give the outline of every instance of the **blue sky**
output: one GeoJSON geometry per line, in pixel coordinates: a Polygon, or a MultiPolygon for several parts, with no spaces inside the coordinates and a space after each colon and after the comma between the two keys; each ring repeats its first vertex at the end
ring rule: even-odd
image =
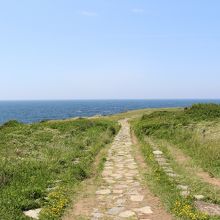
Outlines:
{"type": "Polygon", "coordinates": [[[0,100],[39,99],[101,99],[142,98],[152,99],[181,98],[220,98],[220,1],[216,0],[101,0],[20,0],[0,1],[0,100]]]}

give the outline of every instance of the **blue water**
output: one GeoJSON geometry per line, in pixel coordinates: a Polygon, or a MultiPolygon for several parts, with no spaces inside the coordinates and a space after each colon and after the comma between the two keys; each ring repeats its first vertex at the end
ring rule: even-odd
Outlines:
{"type": "Polygon", "coordinates": [[[135,109],[148,108],[175,107],[183,107],[192,105],[193,103],[210,102],[220,103],[220,100],[73,100],[71,101],[0,101],[0,124],[1,124],[10,120],[17,120],[24,123],[30,123],[48,119],[63,119],[77,116],[82,117],[98,115],[108,115],[135,109]]]}

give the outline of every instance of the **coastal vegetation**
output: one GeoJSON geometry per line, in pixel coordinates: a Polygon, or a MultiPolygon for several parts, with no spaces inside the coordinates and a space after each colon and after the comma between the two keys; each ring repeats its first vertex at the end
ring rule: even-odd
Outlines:
{"type": "Polygon", "coordinates": [[[192,106],[184,109],[164,110],[151,112],[144,114],[141,118],[132,120],[132,127],[138,139],[146,162],[149,168],[145,173],[146,182],[154,192],[154,193],[160,197],[166,207],[175,215],[183,219],[193,219],[197,220],[204,219],[220,219],[216,216],[209,216],[197,210],[195,204],[195,195],[202,195],[207,203],[214,204],[220,204],[220,152],[219,143],[220,137],[219,133],[220,129],[220,105],[212,104],[196,104],[192,106]],[[165,171],[167,169],[160,166],[158,158],[154,156],[155,148],[161,151],[170,167],[169,169],[173,170],[178,177],[177,179],[170,178],[165,171]],[[189,194],[186,190],[186,195],[183,196],[178,186],[184,187],[185,186],[190,189],[189,194]]]}
{"type": "Polygon", "coordinates": [[[29,218],[24,215],[23,211],[44,207],[41,212],[40,219],[58,219],[68,205],[78,186],[81,181],[97,174],[99,167],[94,165],[95,159],[101,149],[111,142],[119,129],[118,123],[107,119],[100,119],[78,119],[55,121],[43,121],[39,123],[29,124],[23,124],[16,121],[9,121],[0,127],[0,219],[9,220],[24,220],[29,218]]]}
{"type": "MultiPolygon", "coordinates": [[[[104,117],[85,118],[62,120],[46,121],[30,124],[23,124],[16,121],[10,121],[0,126],[0,219],[9,220],[26,220],[31,219],[22,213],[28,210],[41,208],[40,220],[52,220],[61,219],[65,210],[74,200],[77,193],[81,194],[83,181],[89,178],[98,176],[106,160],[105,155],[101,153],[110,144],[120,128],[118,120],[125,118],[130,118],[131,127],[138,141],[134,147],[137,152],[139,146],[147,168],[143,170],[146,187],[159,197],[165,208],[179,219],[204,220],[215,220],[220,218],[216,216],[210,216],[197,209],[195,195],[202,195],[205,202],[220,205],[220,150],[219,146],[220,136],[220,105],[212,104],[196,104],[188,108],[150,109],[137,110],[104,117]],[[170,167],[178,178],[170,178],[162,167],[154,153],[156,149],[162,153],[170,167]],[[190,189],[184,197],[178,186],[186,187],[190,189]]],[[[93,180],[92,184],[97,184],[93,180]]]]}

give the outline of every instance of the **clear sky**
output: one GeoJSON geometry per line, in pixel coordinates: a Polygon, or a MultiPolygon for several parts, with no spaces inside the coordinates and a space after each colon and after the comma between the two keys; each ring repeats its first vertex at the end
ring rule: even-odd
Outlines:
{"type": "Polygon", "coordinates": [[[220,0],[214,0],[19,0],[1,0],[0,5],[0,100],[16,99],[85,99],[158,98],[220,98],[220,0]]]}

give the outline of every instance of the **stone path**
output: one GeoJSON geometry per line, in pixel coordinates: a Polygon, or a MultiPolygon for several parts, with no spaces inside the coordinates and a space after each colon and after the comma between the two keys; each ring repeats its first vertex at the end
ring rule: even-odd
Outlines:
{"type": "MultiPolygon", "coordinates": [[[[169,162],[161,150],[154,145],[153,142],[150,141],[150,143],[153,149],[153,152],[155,160],[157,161],[160,166],[169,177],[176,180],[177,182],[181,182],[177,179],[181,176],[174,172],[169,162]]],[[[202,201],[203,200],[206,198],[204,195],[193,195],[193,196],[196,201],[195,200],[195,205],[198,210],[211,216],[220,216],[220,205],[211,203],[210,202],[202,201]]],[[[177,187],[180,191],[181,196],[186,197],[190,195],[190,190],[188,185],[184,185],[183,183],[180,183],[177,187]]]]}
{"type": "MultiPolygon", "coordinates": [[[[146,194],[145,190],[141,185],[140,180],[140,176],[137,165],[132,154],[132,142],[130,132],[130,128],[127,120],[120,121],[121,125],[121,129],[114,141],[111,148],[109,150],[106,163],[102,175],[103,179],[103,183],[96,192],[97,206],[93,208],[90,219],[94,220],[103,219],[137,219],[148,220],[155,219],[154,211],[150,203],[146,199],[146,194]]],[[[165,215],[163,219],[167,219],[165,215]]]]}

